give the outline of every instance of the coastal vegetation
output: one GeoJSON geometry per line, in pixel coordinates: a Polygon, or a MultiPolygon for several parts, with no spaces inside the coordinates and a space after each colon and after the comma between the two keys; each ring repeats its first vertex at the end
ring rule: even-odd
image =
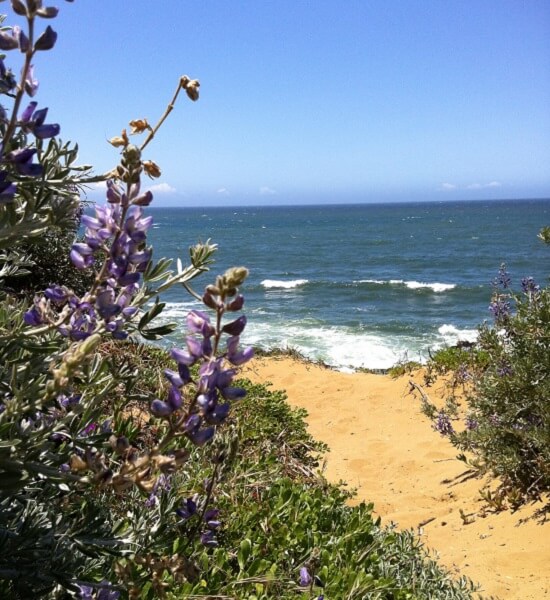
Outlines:
{"type": "Polygon", "coordinates": [[[490,306],[494,322],[480,327],[477,343],[471,347],[446,349],[436,352],[428,365],[425,381],[429,384],[436,375],[450,373],[448,399],[445,407],[436,408],[431,402],[424,402],[424,411],[435,420],[435,428],[449,439],[459,449],[473,454],[477,469],[493,473],[501,482],[498,493],[515,505],[529,499],[538,498],[550,488],[550,410],[548,404],[550,389],[550,290],[540,285],[529,276],[521,279],[519,292],[513,292],[511,276],[502,264],[494,283],[494,291],[490,306]],[[462,405],[458,399],[457,389],[462,389],[462,405]]]}
{"type": "MultiPolygon", "coordinates": [[[[247,321],[243,314],[246,268],[237,266],[208,281],[200,295],[191,289],[191,281],[211,270],[216,247],[209,242],[190,246],[189,265],[154,259],[146,238],[151,222],[145,211],[154,198],[142,185],[143,176],[158,177],[159,167],[142,155],[170,111],[165,111],[154,128],[144,118],[130,122],[132,133],[146,135],[141,145],[132,144],[126,130],[110,140],[121,152],[120,162],[110,175],[91,176],[89,167],[76,165],[78,147],[59,141],[60,125],[46,123],[47,110],[33,100],[39,89],[31,64],[35,53],[54,49],[57,35],[50,25],[39,27],[57,16],[57,9],[43,6],[41,0],[10,0],[12,11],[26,21],[28,29],[13,27],[0,30],[0,50],[22,53],[23,67],[19,79],[1,60],[0,71],[2,158],[0,172],[0,582],[2,598],[70,598],[113,600],[117,598],[287,598],[411,600],[424,598],[467,599],[477,597],[474,584],[465,578],[454,580],[427,554],[414,534],[382,526],[368,503],[348,506],[349,493],[323,479],[320,464],[325,447],[307,434],[304,411],[290,409],[283,394],[238,378],[237,369],[251,358],[252,351],[239,345],[247,321]],[[162,309],[161,292],[176,284],[202,301],[205,309],[188,314],[186,347],[168,352],[142,342],[160,339],[176,326],[154,324],[162,309]],[[83,215],[79,192],[88,184],[107,180],[106,205],[83,215]],[[81,225],[84,236],[74,240],[81,225]]],[[[504,338],[488,327],[481,335],[481,346],[487,358],[468,417],[480,424],[455,442],[481,452],[495,472],[501,464],[512,482],[531,494],[548,486],[548,415],[540,378],[547,377],[549,296],[529,282],[525,298],[515,298],[516,314],[501,311],[509,299],[497,296],[498,324],[507,332],[504,338]],[[496,403],[499,428],[489,429],[491,402],[496,403]],[[497,454],[510,439],[510,428],[516,442],[503,460],[497,454]],[[521,395],[521,408],[510,399],[510,390],[521,395]]],[[[199,82],[182,76],[170,106],[182,91],[193,101],[198,99],[199,82]]]]}

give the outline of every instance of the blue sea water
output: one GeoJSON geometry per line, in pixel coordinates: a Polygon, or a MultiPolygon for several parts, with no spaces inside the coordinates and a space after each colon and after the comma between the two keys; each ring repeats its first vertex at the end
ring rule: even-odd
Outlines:
{"type": "MultiPolygon", "coordinates": [[[[154,224],[149,237],[155,249],[155,256],[188,259],[188,246],[210,238],[219,245],[216,265],[193,285],[199,291],[229,266],[247,266],[251,273],[243,289],[248,324],[242,342],[264,348],[293,348],[313,359],[319,359],[338,368],[386,368],[402,360],[424,360],[432,349],[475,338],[477,325],[492,318],[488,311],[493,281],[501,263],[505,262],[517,290],[523,276],[532,276],[541,284],[548,283],[550,251],[536,236],[543,225],[550,225],[550,200],[507,201],[257,207],[189,208],[151,208],[154,224]]],[[[185,334],[185,316],[190,309],[200,307],[180,285],[162,296],[167,305],[160,321],[175,321],[180,325],[168,342],[180,344],[185,334]]]]}

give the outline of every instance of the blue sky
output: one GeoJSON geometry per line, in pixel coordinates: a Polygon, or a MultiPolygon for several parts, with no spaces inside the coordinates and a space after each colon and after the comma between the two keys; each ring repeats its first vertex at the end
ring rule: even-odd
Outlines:
{"type": "Polygon", "coordinates": [[[77,0],[72,4],[58,1],[61,15],[51,23],[60,35],[55,50],[37,56],[35,68],[41,86],[36,100],[50,107],[49,120],[61,122],[63,138],[79,142],[81,161],[94,164],[99,173],[113,167],[118,153],[105,142],[134,118],[145,117],[152,123],[161,115],[182,73],[201,80],[201,99],[195,104],[182,97],[147,153],[164,171],[156,186],[155,204],[275,204],[313,202],[355,202],[550,197],[550,3],[546,0],[238,0],[77,0]]]}

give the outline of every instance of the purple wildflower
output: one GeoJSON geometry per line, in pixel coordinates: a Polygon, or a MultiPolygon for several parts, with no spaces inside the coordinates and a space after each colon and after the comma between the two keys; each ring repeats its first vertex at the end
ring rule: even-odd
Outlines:
{"type": "Polygon", "coordinates": [[[31,162],[37,151],[36,149],[26,148],[20,149],[8,153],[3,160],[12,164],[18,174],[25,176],[37,177],[41,175],[43,171],[42,165],[31,162]]]}
{"type": "Polygon", "coordinates": [[[57,33],[48,25],[43,33],[39,36],[34,45],[34,51],[42,51],[49,50],[54,47],[55,43],[57,39],[57,33]]]}
{"type": "Polygon", "coordinates": [[[539,286],[532,277],[524,277],[521,281],[522,288],[525,294],[532,295],[538,292],[540,288],[539,286]]]}
{"type": "Polygon", "coordinates": [[[478,427],[478,422],[473,416],[469,415],[468,415],[465,420],[465,425],[467,430],[472,431],[477,429],[478,427]]]}
{"type": "Polygon", "coordinates": [[[437,419],[433,426],[435,430],[439,432],[442,435],[447,436],[453,434],[454,430],[452,424],[448,415],[444,411],[440,411],[438,415],[437,419]]]}
{"type": "Polygon", "coordinates": [[[204,546],[209,547],[216,547],[219,545],[217,540],[215,539],[215,535],[213,531],[211,530],[206,530],[201,534],[200,539],[201,542],[204,546]]]}
{"type": "Polygon", "coordinates": [[[498,367],[496,372],[499,377],[505,377],[509,376],[513,374],[513,371],[509,364],[503,363],[498,367]]]}
{"type": "Polygon", "coordinates": [[[300,580],[299,584],[301,587],[305,587],[310,586],[313,580],[307,568],[305,566],[300,568],[300,580]]]}
{"type": "Polygon", "coordinates": [[[510,303],[498,297],[489,305],[489,311],[493,314],[494,318],[497,323],[504,321],[509,317],[510,311],[510,303]]]}
{"type": "Polygon", "coordinates": [[[511,279],[508,272],[506,270],[506,265],[502,264],[500,268],[497,276],[493,282],[496,287],[500,287],[503,289],[508,289],[511,283],[511,279]]]}
{"type": "Polygon", "coordinates": [[[24,84],[25,90],[30,97],[34,97],[38,90],[39,84],[38,80],[34,78],[34,66],[30,65],[25,75],[25,79],[24,84]]]}
{"type": "Polygon", "coordinates": [[[16,184],[8,180],[7,179],[7,173],[3,171],[0,171],[0,204],[7,204],[13,202],[15,194],[17,190],[16,184]]]}
{"type": "Polygon", "coordinates": [[[29,104],[22,114],[20,119],[20,123],[23,129],[33,134],[39,139],[45,139],[54,137],[58,135],[60,131],[60,126],[57,124],[45,124],[48,108],[36,110],[37,104],[36,100],[29,103],[29,104]]]}
{"type": "Polygon", "coordinates": [[[197,513],[197,505],[195,500],[191,498],[187,498],[187,499],[183,501],[180,507],[175,511],[178,516],[184,520],[187,520],[197,513]]]}

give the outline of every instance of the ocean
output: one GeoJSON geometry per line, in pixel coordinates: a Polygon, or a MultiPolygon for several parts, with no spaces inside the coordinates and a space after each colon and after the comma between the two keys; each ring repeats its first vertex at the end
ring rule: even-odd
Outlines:
{"type": "MultiPolygon", "coordinates": [[[[278,348],[293,349],[307,357],[343,370],[362,368],[385,369],[403,360],[425,360],[430,351],[462,341],[474,341],[479,324],[492,318],[488,310],[493,282],[501,263],[505,263],[517,291],[523,276],[533,276],[539,284],[548,284],[550,249],[536,237],[542,226],[550,225],[550,200],[465,202],[193,208],[150,208],[155,221],[149,235],[156,257],[188,259],[189,246],[209,238],[220,246],[212,270],[193,282],[193,287],[200,292],[229,266],[246,266],[251,272],[242,290],[246,299],[244,311],[249,321],[242,338],[244,344],[266,349],[278,348]]],[[[167,307],[157,322],[176,322],[179,326],[165,343],[176,346],[184,341],[186,312],[201,306],[179,285],[161,296],[167,307]]]]}

